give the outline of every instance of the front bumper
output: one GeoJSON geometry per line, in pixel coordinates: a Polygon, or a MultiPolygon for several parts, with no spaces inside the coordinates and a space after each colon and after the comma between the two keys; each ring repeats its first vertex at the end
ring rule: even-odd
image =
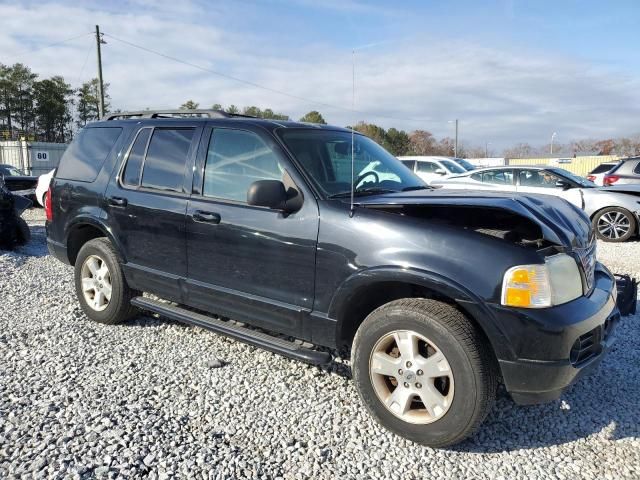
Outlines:
{"type": "Polygon", "coordinates": [[[588,295],[559,306],[543,309],[514,309],[494,305],[494,311],[505,335],[510,341],[515,358],[498,360],[505,386],[517,404],[543,403],[557,399],[567,387],[596,368],[613,343],[615,327],[621,317],[616,304],[617,291],[615,279],[605,267],[598,263],[596,268],[593,291],[588,295]]]}

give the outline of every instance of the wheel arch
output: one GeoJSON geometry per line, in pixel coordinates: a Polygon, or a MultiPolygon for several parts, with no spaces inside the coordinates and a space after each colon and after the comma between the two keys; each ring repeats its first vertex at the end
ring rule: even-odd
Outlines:
{"type": "Polygon", "coordinates": [[[120,256],[124,259],[123,252],[120,244],[113,235],[109,227],[100,220],[94,217],[87,216],[74,219],[76,220],[67,227],[66,243],[68,259],[71,265],[75,264],[78,253],[84,244],[93,239],[103,237],[108,239],[114,247],[120,256]]]}
{"type": "Polygon", "coordinates": [[[382,305],[401,298],[431,298],[452,305],[463,313],[478,329],[487,341],[495,359],[502,358],[516,358],[504,336],[493,319],[493,315],[484,302],[455,281],[431,272],[392,268],[370,269],[352,276],[339,288],[332,301],[329,314],[330,318],[336,319],[336,343],[339,347],[350,346],[358,327],[371,312],[382,305]]]}
{"type": "Polygon", "coordinates": [[[594,228],[597,228],[593,223],[597,215],[603,211],[610,208],[615,208],[623,210],[629,213],[635,222],[635,227],[634,234],[639,236],[640,232],[640,210],[635,211],[631,209],[626,206],[618,205],[608,205],[599,208],[590,214],[589,218],[594,228]]]}

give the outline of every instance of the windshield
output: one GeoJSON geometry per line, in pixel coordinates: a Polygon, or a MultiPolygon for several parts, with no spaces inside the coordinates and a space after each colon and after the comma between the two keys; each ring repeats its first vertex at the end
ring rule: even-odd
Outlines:
{"type": "Polygon", "coordinates": [[[466,170],[464,169],[456,163],[452,161],[448,160],[441,160],[441,163],[453,174],[457,174],[466,173],[466,170]]]}
{"type": "Polygon", "coordinates": [[[9,165],[5,166],[0,166],[0,173],[1,175],[10,176],[22,176],[24,175],[21,171],[14,167],[9,165]]]}
{"type": "Polygon", "coordinates": [[[460,165],[466,170],[468,171],[472,171],[476,169],[476,167],[465,159],[458,158],[454,158],[455,162],[460,165]]]}
{"type": "Polygon", "coordinates": [[[553,168],[548,170],[559,175],[567,178],[576,183],[581,187],[585,188],[589,188],[596,187],[594,183],[584,178],[574,174],[564,169],[558,168],[553,168]]]}
{"type": "MultiPolygon", "coordinates": [[[[351,174],[352,134],[348,132],[302,129],[286,129],[280,133],[281,138],[314,183],[325,194],[331,197],[348,196],[351,191],[351,174]]],[[[428,188],[424,182],[393,156],[373,141],[363,135],[355,134],[353,147],[354,161],[354,195],[372,193],[396,192],[424,188],[428,188]]]]}

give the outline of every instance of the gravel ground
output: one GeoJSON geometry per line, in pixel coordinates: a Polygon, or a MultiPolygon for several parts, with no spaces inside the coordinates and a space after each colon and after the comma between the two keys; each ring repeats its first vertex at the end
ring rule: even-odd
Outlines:
{"type": "MultiPolygon", "coordinates": [[[[625,318],[619,328],[617,343],[596,373],[573,387],[561,400],[543,406],[516,407],[503,392],[477,436],[452,449],[438,450],[422,447],[386,432],[367,415],[349,378],[348,366],[339,362],[327,369],[304,365],[200,329],[144,315],[122,326],[105,326],[88,321],[81,313],[72,290],[73,270],[47,255],[41,209],[25,213],[34,234],[31,244],[12,253],[0,253],[0,477],[42,478],[359,478],[590,478],[596,479],[640,478],[640,352],[637,340],[640,333],[639,316],[625,318]]],[[[640,276],[640,242],[599,245],[599,258],[615,270],[640,276]]]]}

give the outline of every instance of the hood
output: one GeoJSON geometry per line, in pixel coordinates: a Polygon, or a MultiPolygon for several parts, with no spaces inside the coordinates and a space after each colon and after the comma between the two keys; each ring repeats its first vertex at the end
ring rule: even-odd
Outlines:
{"type": "Polygon", "coordinates": [[[545,195],[532,195],[514,194],[509,192],[448,190],[438,189],[393,193],[357,198],[353,199],[356,205],[367,208],[398,206],[416,206],[423,205],[444,206],[448,205],[494,209],[502,209],[529,219],[540,227],[545,240],[570,249],[587,247],[593,240],[591,222],[584,212],[563,199],[557,197],[545,195]]]}

